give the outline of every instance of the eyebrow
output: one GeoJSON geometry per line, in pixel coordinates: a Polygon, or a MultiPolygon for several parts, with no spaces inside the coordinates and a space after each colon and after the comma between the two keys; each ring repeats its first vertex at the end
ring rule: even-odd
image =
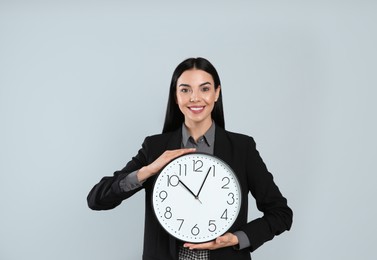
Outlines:
{"type": "MultiPolygon", "coordinates": [[[[178,86],[180,87],[192,87],[188,84],[183,83],[178,86]]],[[[213,85],[209,82],[206,82],[202,83],[198,86],[204,86],[210,84],[208,85],[213,85]]]]}

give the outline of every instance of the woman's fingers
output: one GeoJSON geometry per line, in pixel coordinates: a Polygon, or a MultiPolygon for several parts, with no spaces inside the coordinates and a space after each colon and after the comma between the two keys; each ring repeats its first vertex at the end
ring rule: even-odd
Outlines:
{"type": "Polygon", "coordinates": [[[238,243],[238,238],[234,235],[231,233],[227,233],[222,236],[218,237],[216,240],[204,243],[199,244],[185,243],[184,246],[192,250],[194,249],[209,250],[214,250],[220,248],[237,245],[238,243]]]}
{"type": "Polygon", "coordinates": [[[193,152],[197,149],[193,148],[183,148],[185,149],[170,150],[166,151],[150,165],[155,173],[159,172],[164,166],[172,160],[180,156],[188,153],[193,152]]]}
{"type": "Polygon", "coordinates": [[[172,160],[182,155],[189,153],[195,152],[197,150],[194,148],[182,148],[184,149],[168,150],[166,151],[161,155],[153,162],[147,166],[146,166],[142,168],[138,171],[137,176],[139,181],[142,181],[156,174],[167,164],[172,160]]]}

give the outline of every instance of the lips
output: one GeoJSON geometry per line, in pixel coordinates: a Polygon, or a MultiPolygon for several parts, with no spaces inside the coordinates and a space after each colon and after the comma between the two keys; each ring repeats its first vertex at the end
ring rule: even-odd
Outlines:
{"type": "Polygon", "coordinates": [[[189,107],[189,110],[194,113],[199,113],[203,111],[204,110],[204,106],[193,106],[189,107]]]}

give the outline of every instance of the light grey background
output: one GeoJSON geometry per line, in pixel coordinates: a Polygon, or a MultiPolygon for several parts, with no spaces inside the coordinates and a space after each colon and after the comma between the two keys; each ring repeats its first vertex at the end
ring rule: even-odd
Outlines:
{"type": "MultiPolygon", "coordinates": [[[[254,259],[316,260],[321,259],[376,259],[375,241],[377,212],[376,207],[376,134],[377,1],[183,1],[47,1],[8,1],[0,0],[0,260],[42,259],[47,260],[141,259],[143,232],[144,193],[140,192],[114,210],[99,212],[88,210],[86,203],[87,193],[100,178],[122,168],[138,150],[145,136],[161,132],[171,74],[178,63],[187,57],[200,56],[208,58],[217,68],[222,80],[227,129],[253,136],[265,161],[294,212],[294,222],[292,230],[265,244],[252,255],[254,259]]],[[[251,202],[250,219],[260,216],[251,202]]]]}

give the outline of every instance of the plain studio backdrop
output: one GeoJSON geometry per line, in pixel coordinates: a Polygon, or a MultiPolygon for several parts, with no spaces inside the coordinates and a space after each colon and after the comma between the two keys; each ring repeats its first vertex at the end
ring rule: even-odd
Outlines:
{"type": "MultiPolygon", "coordinates": [[[[102,177],[122,168],[140,148],[145,136],[161,132],[164,118],[171,75],[175,67],[185,58],[201,56],[210,60],[218,70],[222,81],[226,126],[228,130],[253,136],[264,160],[294,212],[293,229],[265,244],[252,254],[253,259],[317,260],[322,259],[376,259],[375,241],[377,212],[375,200],[376,196],[377,71],[377,1],[133,1],[10,1],[0,0],[0,260],[47,259],[62,260],[141,259],[144,215],[144,192],[140,192],[114,210],[98,212],[89,210],[86,203],[87,193],[102,177]]],[[[251,199],[249,218],[254,219],[260,215],[251,199]]]]}

